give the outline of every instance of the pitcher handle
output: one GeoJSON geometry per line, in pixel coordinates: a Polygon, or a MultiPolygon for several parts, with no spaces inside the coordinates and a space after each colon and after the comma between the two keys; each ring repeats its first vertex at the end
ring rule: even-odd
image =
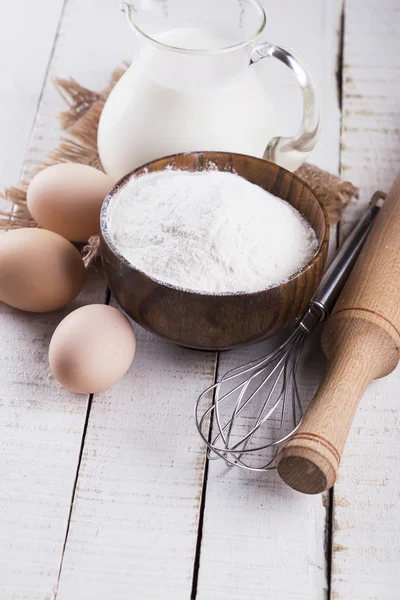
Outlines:
{"type": "Polygon", "coordinates": [[[296,170],[305,160],[316,144],[320,121],[320,110],[318,94],[312,74],[304,61],[287,49],[266,42],[258,45],[252,50],[250,64],[256,63],[263,58],[272,57],[279,59],[292,70],[302,90],[303,106],[303,114],[301,126],[296,135],[292,137],[274,137],[268,143],[264,154],[264,158],[292,171],[296,170]]]}

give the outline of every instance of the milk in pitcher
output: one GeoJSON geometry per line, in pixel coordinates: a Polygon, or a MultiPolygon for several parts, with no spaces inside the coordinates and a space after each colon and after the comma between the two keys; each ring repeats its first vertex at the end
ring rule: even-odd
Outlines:
{"type": "Polygon", "coordinates": [[[115,180],[143,164],[166,155],[182,152],[199,151],[224,151],[241,153],[262,157],[268,141],[277,134],[275,114],[267,93],[259,77],[256,64],[249,67],[248,54],[241,51],[223,51],[236,43],[222,32],[213,32],[195,28],[180,28],[165,32],[157,36],[157,41],[166,46],[145,44],[106,102],[99,125],[98,144],[100,157],[105,171],[115,180]],[[170,47],[210,50],[210,55],[171,51],[170,47]]]}

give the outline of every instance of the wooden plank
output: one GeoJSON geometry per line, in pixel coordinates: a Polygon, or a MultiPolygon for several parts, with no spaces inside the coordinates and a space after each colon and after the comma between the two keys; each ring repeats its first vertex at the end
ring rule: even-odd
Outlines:
{"type": "MultiPolygon", "coordinates": [[[[73,395],[58,387],[48,374],[47,347],[53,330],[66,312],[82,304],[104,300],[104,284],[97,273],[91,272],[84,293],[66,310],[46,315],[34,315],[18,312],[0,303],[0,343],[2,351],[0,366],[0,402],[1,406],[0,443],[0,598],[40,600],[53,598],[60,567],[87,408],[87,397],[73,395]]],[[[2,84],[0,124],[2,184],[17,184],[39,100],[40,105],[25,166],[26,170],[39,163],[58,140],[59,132],[55,115],[62,104],[50,89],[50,81],[42,91],[64,2],[42,0],[38,3],[0,3],[0,35],[2,84]]]]}
{"type": "MultiPolygon", "coordinates": [[[[0,341],[2,352],[0,367],[0,400],[2,417],[0,427],[0,573],[0,595],[2,599],[42,599],[51,597],[57,578],[67,522],[86,407],[85,399],[75,398],[71,403],[71,395],[62,391],[48,377],[46,352],[49,339],[60,315],[30,315],[16,311],[0,304],[0,341]]],[[[62,0],[41,0],[41,3],[0,3],[0,74],[2,85],[0,104],[0,186],[17,183],[31,132],[63,6],[62,0]]],[[[85,298],[88,302],[93,294],[93,282],[89,286],[85,298]]],[[[46,131],[39,133],[45,146],[46,131]]]]}
{"type": "MultiPolygon", "coordinates": [[[[128,597],[137,595],[142,598],[188,597],[190,592],[192,564],[195,548],[197,515],[199,508],[199,497],[202,456],[190,421],[191,407],[185,407],[185,419],[172,422],[169,418],[170,412],[162,413],[169,430],[173,429],[177,437],[171,451],[178,453],[179,448],[194,444],[197,452],[183,457],[171,474],[179,483],[178,489],[162,498],[164,504],[156,509],[151,499],[149,510],[156,527],[142,523],[148,513],[135,487],[152,494],[155,482],[160,479],[160,470],[163,466],[162,456],[158,456],[154,465],[147,456],[139,453],[139,461],[132,452],[141,446],[131,441],[131,449],[127,450],[131,463],[120,469],[120,455],[127,442],[126,423],[132,436],[142,442],[143,436],[155,438],[160,417],[156,419],[154,434],[150,436],[135,427],[135,412],[132,406],[132,393],[138,405],[139,416],[144,412],[142,395],[147,408],[147,398],[156,392],[150,378],[146,382],[150,392],[140,383],[140,389],[135,391],[135,380],[131,379],[130,386],[134,391],[124,394],[117,387],[108,394],[95,397],[89,423],[82,464],[60,582],[58,597],[84,597],[94,586],[99,597],[128,597]],[[170,538],[177,526],[179,518],[181,536],[178,544],[173,543],[173,561],[175,574],[172,579],[170,557],[165,556],[168,543],[164,530],[170,538]],[[190,493],[183,504],[178,491],[182,485],[182,477],[186,477],[191,477],[190,493]],[[109,424],[109,402],[118,402],[121,412],[115,423],[109,424]],[[106,503],[107,493],[115,490],[115,517],[106,503]],[[109,461],[104,456],[105,449],[110,448],[109,438],[122,440],[114,452],[111,445],[109,461]],[[185,515],[190,513],[192,519],[191,528],[187,528],[188,520],[178,517],[181,512],[185,515]],[[116,541],[119,536],[123,536],[123,546],[119,548],[116,541]],[[184,430],[176,429],[179,423],[185,423],[184,430]],[[186,501],[191,502],[189,513],[186,501]],[[126,502],[126,497],[131,498],[131,504],[126,502]],[[163,577],[163,587],[159,584],[163,577]],[[155,533],[157,527],[162,530],[155,533]]],[[[210,364],[204,372],[200,362],[197,369],[186,369],[186,378],[189,372],[196,377],[193,389],[186,389],[186,397],[193,396],[210,381],[210,364]]],[[[312,530],[313,545],[323,542],[324,512],[321,500],[315,505],[319,518],[310,517],[318,529],[317,537],[312,530]]],[[[323,588],[323,567],[318,564],[310,578],[316,582],[319,578],[318,590],[323,588]]],[[[169,386],[169,376],[164,367],[165,354],[156,366],[163,376],[164,384],[169,386]]],[[[152,349],[147,349],[147,339],[143,338],[148,356],[142,348],[143,362],[149,368],[152,349]]],[[[179,350],[183,357],[187,360],[187,351],[179,350]]],[[[307,562],[307,572],[313,568],[307,562]]],[[[174,439],[169,432],[170,444],[174,439]]],[[[200,361],[200,355],[196,354],[196,360],[200,361]]],[[[127,385],[127,379],[119,385],[127,385]]],[[[136,368],[143,368],[140,362],[136,368]]]]}
{"type": "MultiPolygon", "coordinates": [[[[57,597],[77,600],[94,596],[97,600],[113,598],[189,598],[192,582],[193,562],[197,539],[197,522],[200,502],[204,453],[192,420],[193,401],[197,394],[212,381],[214,370],[214,354],[188,351],[160,341],[137,328],[138,334],[137,358],[126,378],[111,390],[93,399],[57,597]]],[[[99,77],[105,80],[113,68],[130,55],[131,35],[124,18],[114,3],[93,0],[81,2],[71,0],[66,7],[51,71],[52,75],[73,76],[87,85],[99,88],[99,77]],[[93,21],[89,38],[86,30],[93,21]]],[[[53,111],[54,91],[46,88],[45,100],[53,111]]]]}
{"type": "MultiPolygon", "coordinates": [[[[228,469],[222,461],[211,461],[209,467],[206,496],[197,598],[202,600],[211,598],[239,600],[246,598],[301,598],[309,600],[326,596],[326,569],[324,548],[327,498],[321,496],[309,497],[300,495],[284,485],[275,471],[263,474],[245,472],[236,468],[228,469]]],[[[324,362],[319,349],[317,336],[307,350],[307,376],[300,379],[299,384],[303,399],[313,395],[323,371],[324,362]]],[[[232,368],[267,353],[269,344],[264,343],[251,348],[222,355],[219,368],[221,375],[232,368]]]]}
{"type": "MultiPolygon", "coordinates": [[[[26,598],[53,597],[57,589],[57,575],[66,529],[87,405],[85,398],[73,396],[46,383],[47,365],[45,360],[49,338],[61,315],[53,315],[36,318],[26,314],[25,319],[4,307],[3,341],[9,349],[6,367],[9,377],[3,380],[9,394],[3,410],[11,429],[5,440],[12,440],[12,468],[2,508],[6,523],[4,548],[9,550],[7,567],[9,575],[0,588],[2,597],[26,598]],[[34,344],[34,350],[21,363],[21,373],[12,369],[16,353],[16,335],[19,342],[19,355],[25,355],[26,343],[34,344]],[[34,400],[36,420],[32,422],[29,390],[35,388],[34,400]],[[25,330],[32,323],[32,337],[25,330]],[[20,436],[15,430],[17,420],[20,436]]],[[[151,590],[152,584],[161,595],[169,584],[173,595],[177,589],[186,597],[191,586],[192,563],[196,545],[197,523],[204,455],[191,421],[192,407],[185,394],[192,396],[209,383],[213,375],[213,355],[201,355],[157,344],[140,334],[138,353],[143,355],[147,368],[134,377],[144,381],[136,392],[135,399],[149,386],[152,392],[144,395],[150,407],[162,380],[161,412],[155,411],[155,438],[167,441],[171,447],[168,455],[164,445],[155,448],[155,455],[145,449],[149,463],[146,471],[139,462],[135,471],[136,477],[147,485],[148,471],[155,470],[151,491],[152,503],[148,515],[142,516],[143,497],[139,495],[135,504],[130,534],[139,541],[129,546],[125,555],[128,566],[125,593],[129,598],[136,583],[151,590]],[[153,560],[154,555],[161,568],[156,578],[144,566],[153,560]],[[163,564],[166,550],[170,553],[170,568],[167,576],[163,564]],[[139,551],[143,555],[139,567],[131,569],[132,562],[139,551]],[[193,389],[185,391],[182,381],[192,380],[193,389]],[[169,397],[172,391],[175,402],[176,415],[172,412],[169,397]],[[176,551],[171,551],[171,534],[176,537],[176,551]],[[186,450],[180,464],[180,445],[182,440],[186,450]],[[171,502],[164,504],[163,493],[171,495],[171,502]],[[159,533],[152,524],[154,514],[159,525],[159,533]],[[156,378],[147,383],[147,369],[156,378]],[[164,493],[157,483],[166,483],[164,493]],[[146,363],[155,361],[155,370],[146,363]],[[143,528],[146,535],[138,538],[143,528]],[[160,544],[158,554],[153,548],[160,544]]],[[[105,83],[112,68],[128,55],[132,38],[126,35],[127,45],[123,45],[126,24],[112,5],[102,2],[70,3],[66,8],[49,76],[72,76],[97,89],[105,83]],[[120,42],[111,48],[103,43],[111,28],[120,42]],[[95,14],[96,25],[87,47],[87,27],[95,14]]],[[[55,119],[61,103],[51,86],[46,84],[26,169],[37,166],[47,151],[58,142],[59,131],[55,119]]],[[[109,559],[100,543],[97,549],[98,581],[105,586],[98,596],[109,597],[118,586],[119,570],[114,568],[109,585],[106,565],[109,559]]],[[[74,564],[80,552],[70,554],[68,545],[59,595],[69,594],[69,568],[74,576],[74,564]]],[[[70,590],[73,597],[87,597],[85,590],[87,575],[80,571],[70,590]]],[[[101,301],[99,283],[95,282],[81,301],[101,301]]],[[[77,520],[72,522],[70,542],[73,549],[74,535],[81,535],[78,516],[81,505],[77,500],[76,508],[77,520]]],[[[117,534],[107,538],[109,553],[118,543],[119,529],[112,531],[113,522],[110,518],[110,531],[117,534]]],[[[124,481],[115,481],[114,494],[123,502],[125,495],[124,481]]],[[[97,529],[102,524],[104,515],[95,511],[90,503],[97,529]]],[[[127,396],[117,414],[120,421],[124,422],[127,396]]],[[[131,432],[127,430],[122,450],[130,447],[131,432]]],[[[136,434],[138,438],[145,418],[141,416],[136,434]]],[[[130,465],[121,460],[122,471],[130,465]]],[[[99,466],[90,462],[88,471],[99,466]]],[[[108,410],[99,417],[108,419],[108,410]]],[[[97,533],[93,530],[94,551],[97,533]]],[[[120,400],[116,389],[112,398],[120,400]]],[[[103,507],[111,511],[112,502],[103,507]]],[[[115,468],[115,462],[110,462],[111,471],[115,468]]],[[[88,431],[88,446],[92,438],[88,431]]],[[[110,443],[106,437],[104,448],[110,443]]],[[[144,452],[138,445],[137,453],[144,452]]],[[[4,451],[4,460],[10,459],[4,451]]]]}
{"type": "MultiPolygon", "coordinates": [[[[109,392],[96,396],[93,401],[58,592],[58,599],[83,598],[94,590],[97,598],[186,598],[190,596],[191,582],[196,545],[204,456],[192,422],[192,403],[199,392],[210,383],[213,376],[213,356],[194,353],[165,344],[140,331],[137,359],[129,376],[109,392]],[[157,408],[151,405],[156,400],[157,408]]],[[[315,582],[315,589],[322,590],[324,583],[324,560],[321,556],[325,522],[325,510],[319,498],[308,511],[308,518],[302,532],[307,536],[307,559],[297,562],[297,569],[306,568],[306,580],[315,582]],[[318,554],[318,562],[311,566],[318,554]]],[[[338,145],[339,111],[333,100],[336,123],[336,149],[331,135],[330,147],[336,154],[336,169],[338,165],[338,145]]],[[[336,33],[333,29],[331,46],[325,42],[333,73],[336,49],[336,33]]],[[[83,20],[82,8],[71,4],[70,19],[83,20]]],[[[330,90],[336,91],[334,78],[326,78],[321,65],[316,64],[322,81],[329,81],[330,90]]],[[[277,515],[276,526],[288,516],[285,511],[277,515]]],[[[256,518],[248,517],[254,528],[259,522],[260,512],[256,518]]],[[[230,514],[236,521],[240,514],[239,509],[230,514]]],[[[334,24],[338,23],[339,8],[336,6],[334,24]]],[[[243,582],[237,591],[243,595],[245,588],[243,582]]],[[[326,97],[331,107],[331,95],[327,89],[326,97]]],[[[292,507],[298,500],[292,495],[292,507]]],[[[255,507],[251,503],[250,516],[255,507]]],[[[225,505],[226,498],[219,498],[225,505]]],[[[331,154],[325,160],[332,160],[331,154]]],[[[215,505],[216,516],[219,510],[215,505]]]]}
{"type": "MultiPolygon", "coordinates": [[[[0,308],[0,322],[2,357],[0,365],[0,401],[2,417],[0,428],[0,469],[2,474],[0,485],[0,597],[5,600],[10,599],[40,600],[53,597],[53,591],[56,586],[66,531],[88,398],[71,394],[60,388],[48,373],[47,349],[53,331],[66,311],[43,315],[34,315],[15,311],[1,303],[0,308]]],[[[87,285],[85,291],[69,310],[84,304],[99,300],[99,278],[94,275],[87,285]]]]}
{"type": "Polygon", "coordinates": [[[87,599],[91,594],[99,600],[140,598],[185,599],[190,597],[204,462],[204,453],[193,424],[193,399],[200,390],[209,385],[214,369],[214,354],[186,350],[156,339],[136,326],[138,338],[137,356],[128,375],[108,392],[95,395],[92,406],[60,582],[58,600],[87,599]]]}
{"type": "Polygon", "coordinates": [[[41,0],[40,3],[0,2],[0,73],[1,88],[0,101],[0,189],[8,185],[14,185],[19,178],[37,107],[63,4],[63,0],[41,0]]]}
{"type": "MultiPolygon", "coordinates": [[[[267,16],[266,32],[264,38],[271,42],[291,48],[305,60],[311,68],[320,92],[322,118],[320,132],[317,144],[308,161],[334,173],[338,173],[340,116],[336,75],[340,48],[340,17],[343,0],[326,1],[306,0],[300,3],[295,0],[285,0],[281,2],[270,2],[262,0],[267,16]]],[[[290,70],[277,61],[269,60],[259,63],[266,87],[274,102],[278,120],[275,135],[294,135],[301,121],[302,109],[302,102],[298,84],[290,70]]]]}
{"type": "MultiPolygon", "coordinates": [[[[210,463],[207,483],[197,596],[197,600],[258,598],[262,599],[277,598],[309,600],[327,597],[327,575],[325,527],[327,523],[327,497],[305,497],[286,487],[274,472],[261,475],[228,468],[220,461],[210,463]]],[[[270,27],[273,31],[273,41],[295,47],[305,58],[313,68],[322,93],[325,122],[321,139],[311,159],[323,167],[337,172],[339,163],[340,118],[335,77],[341,7],[341,2],[313,2],[299,3],[286,1],[268,4],[270,27]]],[[[306,364],[308,368],[299,382],[303,398],[311,398],[323,373],[324,361],[320,351],[317,336],[308,347],[306,364]]],[[[268,342],[249,349],[221,354],[219,368],[220,374],[267,352],[268,342]]]]}
{"type": "Polygon", "coordinates": [[[386,0],[377,6],[371,1],[364,2],[353,0],[346,7],[343,82],[343,127],[341,165],[341,172],[344,177],[361,186],[362,198],[350,206],[342,221],[344,235],[359,215],[375,190],[388,188],[399,168],[399,156],[400,140],[399,117],[398,47],[399,15],[398,7],[393,0],[386,0]]]}
{"type": "MultiPolygon", "coordinates": [[[[397,465],[400,459],[398,439],[400,371],[398,368],[392,375],[371,385],[362,400],[346,446],[334,495],[335,520],[334,525],[332,577],[332,599],[389,600],[398,598],[400,581],[399,569],[400,553],[398,541],[400,533],[400,519],[399,498],[400,478],[397,465]]],[[[348,0],[346,4],[343,87],[342,174],[361,188],[361,199],[347,212],[347,225],[353,222],[375,189],[388,190],[398,171],[400,163],[400,69],[398,61],[398,42],[400,34],[400,14],[398,3],[393,0],[384,0],[378,4],[371,1],[348,0]]]]}

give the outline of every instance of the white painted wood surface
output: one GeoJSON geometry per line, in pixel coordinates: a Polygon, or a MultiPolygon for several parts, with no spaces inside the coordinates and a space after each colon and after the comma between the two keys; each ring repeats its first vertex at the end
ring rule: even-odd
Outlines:
{"type": "Polygon", "coordinates": [[[48,63],[54,43],[63,5],[63,0],[41,0],[41,10],[32,2],[0,2],[0,80],[1,84],[0,101],[0,186],[13,185],[18,181],[45,78],[48,63]]]}
{"type": "MultiPolygon", "coordinates": [[[[308,62],[311,68],[320,92],[322,123],[317,145],[309,159],[313,163],[334,173],[338,173],[340,138],[340,115],[336,77],[337,59],[339,49],[340,17],[343,4],[342,0],[301,0],[285,0],[281,2],[273,2],[269,0],[261,0],[267,14],[267,23],[265,37],[270,42],[291,48],[308,62]]],[[[298,85],[290,70],[277,61],[270,60],[259,63],[269,92],[275,103],[279,120],[278,135],[293,135],[300,123],[302,107],[301,97],[298,85]]]]}
{"type": "MultiPolygon", "coordinates": [[[[49,380],[46,356],[46,348],[51,334],[61,315],[34,316],[16,312],[0,303],[1,360],[0,365],[0,401],[1,409],[0,432],[0,597],[32,600],[50,598],[57,579],[67,524],[85,413],[85,401],[71,403],[69,395],[49,380]]],[[[19,178],[37,107],[40,98],[62,11],[63,1],[42,1],[40,13],[34,3],[0,3],[0,77],[1,81],[0,106],[0,155],[1,185],[16,183],[19,178]]],[[[92,286],[88,286],[83,300],[91,300],[92,286]]]]}
{"type": "MultiPolygon", "coordinates": [[[[69,394],[48,377],[47,350],[51,335],[65,311],[44,316],[20,313],[0,304],[1,333],[0,392],[2,415],[0,426],[0,503],[0,599],[14,598],[34,600],[55,597],[68,523],[87,411],[87,397],[69,394]]],[[[103,43],[87,47],[86,33],[93,16],[102,11],[97,3],[92,3],[76,31],[85,44],[86,61],[82,61],[82,47],[78,54],[70,51],[74,46],[73,40],[63,38],[60,20],[64,23],[68,18],[63,1],[42,1],[38,3],[0,3],[1,25],[1,65],[2,81],[0,130],[1,136],[1,184],[17,184],[33,124],[34,128],[23,170],[28,171],[40,164],[46,155],[58,142],[60,131],[56,116],[64,105],[52,86],[51,79],[56,76],[69,76],[78,64],[77,74],[87,85],[102,88],[119,58],[119,54],[114,56],[104,47],[105,25],[102,30],[103,43]],[[99,57],[105,69],[101,74],[93,67],[99,57]],[[62,58],[53,69],[55,49],[62,58]],[[64,42],[68,48],[63,52],[64,42]]],[[[91,302],[105,302],[105,287],[102,277],[91,271],[85,290],[69,310],[91,302]]],[[[111,14],[107,24],[114,26],[111,14]]],[[[129,49],[129,42],[125,47],[125,54],[129,49]]]]}
{"type": "MultiPolygon", "coordinates": [[[[68,394],[47,377],[47,349],[49,337],[62,315],[31,316],[0,305],[0,339],[3,357],[0,363],[0,599],[18,599],[190,599],[193,572],[198,570],[197,599],[312,599],[326,598],[327,580],[326,534],[328,498],[301,496],[284,487],[275,475],[260,477],[226,469],[219,463],[211,463],[208,475],[202,536],[197,547],[205,455],[194,428],[191,411],[195,397],[214,378],[215,356],[176,348],[138,329],[138,355],[127,377],[110,391],[94,396],[91,406],[86,397],[68,394]],[[196,550],[200,550],[200,566],[195,562],[196,550]]],[[[66,0],[64,9],[61,0],[13,3],[0,0],[0,37],[2,88],[0,92],[0,184],[16,183],[40,98],[40,102],[25,169],[37,164],[57,142],[60,132],[55,118],[62,105],[49,80],[56,76],[73,76],[87,86],[100,89],[116,64],[130,55],[131,35],[114,0],[66,0]]],[[[396,432],[398,373],[372,387],[363,401],[347,449],[335,496],[335,518],[332,598],[395,599],[400,577],[397,573],[399,523],[396,432]]],[[[372,1],[347,0],[346,11],[342,173],[367,191],[390,184],[400,154],[398,72],[396,53],[400,19],[395,0],[383,0],[379,14],[372,1]]],[[[312,161],[335,172],[339,164],[340,116],[335,78],[341,0],[284,0],[264,3],[269,17],[266,39],[293,47],[312,65],[322,92],[325,121],[312,161]]],[[[263,68],[281,116],[280,131],[285,134],[294,131],[300,114],[299,94],[285,68],[267,62],[263,68]]],[[[93,272],[79,303],[104,301],[104,283],[93,272]]],[[[263,345],[249,350],[223,354],[220,370],[263,351],[263,345]]],[[[314,348],[316,364],[301,384],[311,393],[321,375],[323,362],[314,348]]]]}
{"type": "MultiPolygon", "coordinates": [[[[400,478],[398,466],[400,461],[399,430],[400,415],[400,368],[385,379],[373,383],[363,397],[344,453],[338,481],[334,491],[334,521],[332,595],[333,599],[374,600],[394,600],[400,597],[400,576],[400,478]]],[[[361,200],[347,212],[347,221],[353,221],[376,189],[388,190],[400,168],[400,5],[394,0],[384,0],[378,3],[368,0],[348,0],[346,5],[343,86],[343,126],[341,168],[343,175],[361,187],[361,200]]]]}
{"type": "MultiPolygon", "coordinates": [[[[58,387],[49,376],[47,364],[47,348],[52,333],[65,311],[49,315],[28,315],[0,304],[0,408],[0,599],[46,600],[54,597],[68,522],[87,406],[86,398],[75,397],[58,387]]],[[[62,103],[48,109],[42,99],[42,92],[62,13],[63,1],[41,1],[40,11],[35,3],[0,3],[0,69],[2,85],[0,96],[0,146],[1,186],[18,183],[39,102],[41,107],[25,168],[41,161],[58,138],[56,114],[62,103]]],[[[92,273],[83,295],[69,310],[87,302],[103,301],[104,294],[99,295],[99,277],[92,273]]]]}
{"type": "MultiPolygon", "coordinates": [[[[240,600],[244,598],[268,599],[276,596],[283,598],[324,599],[327,591],[325,548],[326,498],[322,496],[311,497],[300,495],[285,486],[275,471],[263,474],[244,472],[238,469],[229,469],[220,461],[211,461],[209,466],[197,598],[201,600],[222,599],[240,600]]],[[[311,367],[307,372],[307,377],[298,382],[303,398],[314,393],[323,371],[324,363],[318,348],[318,342],[314,339],[314,347],[306,349],[307,363],[311,367]]],[[[221,374],[268,352],[272,343],[268,342],[250,348],[221,354],[219,369],[221,374]]]]}
{"type": "Polygon", "coordinates": [[[60,582],[58,598],[66,600],[92,597],[97,599],[150,598],[177,599],[190,597],[197,533],[204,459],[204,451],[193,425],[193,399],[200,390],[209,385],[214,372],[214,354],[189,351],[158,340],[136,326],[138,338],[137,357],[128,375],[110,391],[95,396],[92,406],[60,582]]]}
{"type": "MultiPolygon", "coordinates": [[[[320,496],[312,497],[301,496],[284,485],[275,472],[259,475],[226,468],[220,461],[210,463],[208,477],[198,587],[198,600],[240,600],[247,598],[267,599],[277,597],[310,600],[325,598],[327,591],[325,545],[326,499],[320,496]]],[[[341,7],[341,2],[290,2],[281,3],[268,3],[269,22],[273,25],[273,42],[294,47],[310,63],[322,91],[322,106],[332,116],[326,122],[312,160],[324,168],[337,172],[339,161],[340,133],[340,117],[335,75],[341,7]],[[298,26],[305,12],[308,16],[307,26],[308,36],[298,26]],[[282,10],[292,16],[289,21],[282,17],[282,10]]],[[[248,349],[221,354],[219,368],[221,374],[267,352],[267,343],[248,349]]],[[[305,397],[311,397],[323,372],[323,363],[317,343],[307,362],[315,362],[314,368],[307,373],[307,380],[302,381],[300,386],[305,397]]],[[[288,80],[280,98],[284,105],[286,90],[290,90],[288,80]]]]}
{"type": "MultiPolygon", "coordinates": [[[[171,403],[164,400],[165,388],[169,387],[170,365],[165,373],[163,361],[159,361],[151,377],[164,381],[156,399],[167,410],[154,414],[154,425],[144,434],[156,441],[159,435],[166,439],[164,429],[158,429],[165,422],[171,439],[166,445],[177,455],[179,448],[192,447],[197,451],[183,454],[171,473],[165,451],[158,452],[156,464],[150,464],[140,450],[143,432],[135,426],[135,413],[139,423],[148,398],[157,388],[138,387],[134,375],[130,381],[131,393],[123,393],[118,386],[104,396],[96,396],[92,406],[82,467],[79,478],[59,587],[59,597],[67,599],[74,593],[76,598],[84,598],[92,588],[98,598],[189,598],[192,583],[193,561],[197,538],[197,522],[202,485],[201,475],[204,457],[192,423],[192,404],[198,393],[212,381],[212,363],[208,365],[201,354],[195,352],[194,363],[185,369],[186,383],[176,388],[177,402],[185,407],[183,416],[171,414],[171,403]],[[110,403],[116,403],[126,419],[132,440],[122,430],[120,443],[114,455],[110,441],[115,435],[115,424],[109,420],[110,403]],[[114,541],[122,529],[130,541],[120,553],[115,553],[114,541]],[[158,490],[160,481],[164,481],[166,469],[175,480],[175,494],[168,495],[168,477],[164,485],[166,492],[158,490]],[[153,493],[161,497],[151,523],[146,528],[141,523],[145,515],[154,513],[153,493]],[[168,538],[174,540],[177,526],[181,533],[171,558],[166,551],[168,538]],[[112,488],[115,496],[112,516],[106,503],[96,500],[108,496],[112,488]],[[131,463],[121,466],[121,453],[125,447],[131,463]],[[142,491],[135,492],[130,505],[125,500],[134,486],[142,491]],[[130,569],[140,552],[142,568],[130,569]],[[142,493],[148,493],[147,507],[143,506],[142,493]],[[108,460],[99,448],[110,448],[108,460]],[[110,528],[104,528],[105,510],[110,528]],[[208,377],[199,377],[204,369],[208,370],[208,377]],[[134,449],[139,452],[139,461],[135,458],[134,449]],[[146,472],[151,482],[146,484],[146,472]]],[[[295,512],[296,494],[289,493],[293,500],[281,506],[280,496],[288,492],[275,476],[254,484],[254,494],[246,494],[246,479],[236,473],[220,478],[221,466],[217,464],[210,472],[205,518],[213,524],[205,528],[203,536],[198,598],[223,598],[235,589],[237,598],[244,598],[249,588],[264,598],[272,591],[281,589],[305,598],[322,598],[326,587],[325,574],[324,533],[326,512],[320,498],[304,498],[295,512]],[[244,573],[236,568],[243,560],[238,541],[242,536],[237,529],[238,514],[247,531],[245,539],[254,538],[253,551],[248,554],[249,565],[244,573]],[[305,574],[300,583],[294,576],[282,589],[282,569],[305,574]],[[225,544],[237,550],[221,565],[215,558],[224,554],[225,544]],[[230,512],[232,483],[238,497],[230,512]],[[288,541],[299,551],[287,555],[288,541]],[[204,568],[209,553],[211,568],[207,574],[204,568]],[[293,526],[301,514],[302,530],[293,526]],[[219,521],[221,510],[227,516],[225,521],[219,521]],[[280,547],[275,543],[279,532],[282,540],[280,547]],[[258,570],[251,565],[257,556],[258,570]],[[278,509],[280,518],[274,517],[278,509]]],[[[326,19],[325,10],[314,10],[314,20],[311,24],[319,34],[315,37],[303,38],[295,25],[288,33],[279,13],[269,17],[279,23],[274,32],[274,41],[290,42],[310,60],[325,92],[326,104],[335,110],[324,135],[328,141],[320,152],[320,162],[327,167],[338,166],[340,121],[335,88],[335,64],[340,3],[336,3],[326,19]],[[316,51],[323,41],[327,52],[315,60],[316,51]],[[321,20],[325,27],[319,29],[321,20]]],[[[275,72],[286,87],[274,89],[274,96],[278,104],[296,84],[285,78],[286,72],[275,72]]],[[[160,343],[153,341],[151,346],[145,345],[143,364],[148,371],[151,367],[152,357],[160,343]]],[[[301,12],[294,2],[288,2],[285,9],[300,17],[301,12]]],[[[71,6],[70,21],[72,27],[72,11],[76,10],[76,23],[81,5],[71,6]]],[[[176,361],[171,368],[178,374],[181,366],[176,361]]],[[[316,2],[310,2],[308,9],[316,8],[316,2]]],[[[292,130],[298,125],[292,118],[292,130]]],[[[271,72],[274,66],[266,65],[271,72]]]]}
{"type": "MultiPolygon", "coordinates": [[[[65,312],[34,316],[17,312],[1,304],[0,311],[1,351],[0,374],[0,402],[1,412],[0,435],[0,574],[0,599],[17,598],[32,600],[52,598],[57,581],[67,526],[87,406],[86,397],[74,396],[61,388],[48,376],[47,349],[52,333],[65,312]]],[[[103,300],[98,297],[99,277],[92,277],[80,299],[69,310],[90,302],[103,300]]]]}

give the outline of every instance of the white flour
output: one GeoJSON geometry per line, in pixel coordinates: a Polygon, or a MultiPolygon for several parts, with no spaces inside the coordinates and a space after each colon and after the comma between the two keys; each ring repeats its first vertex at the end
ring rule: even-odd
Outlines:
{"type": "Polygon", "coordinates": [[[121,254],[136,267],[152,277],[164,282],[187,289],[212,293],[257,291],[286,280],[308,262],[316,252],[318,244],[315,233],[302,216],[290,205],[237,175],[215,171],[191,172],[167,170],[133,179],[116,195],[110,207],[108,224],[111,237],[121,254]]]}

